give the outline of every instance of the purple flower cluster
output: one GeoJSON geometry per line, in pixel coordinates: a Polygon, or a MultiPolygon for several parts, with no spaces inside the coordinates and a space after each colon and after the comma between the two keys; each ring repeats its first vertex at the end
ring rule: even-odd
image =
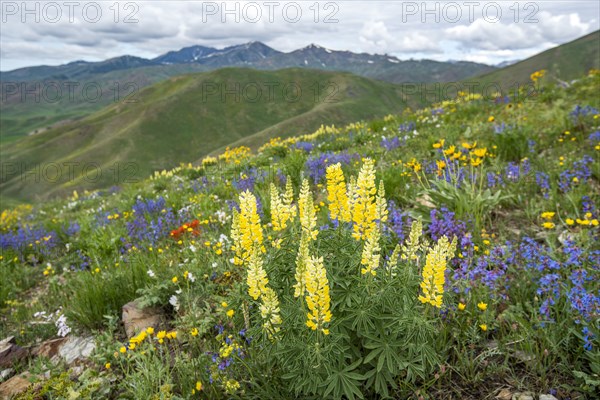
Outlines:
{"type": "Polygon", "coordinates": [[[575,182],[583,182],[587,180],[591,177],[591,171],[588,164],[594,164],[594,159],[588,155],[584,155],[582,159],[574,162],[572,168],[564,171],[560,174],[559,179],[559,187],[562,192],[566,193],[573,189],[575,182]]]}
{"type": "Polygon", "coordinates": [[[35,253],[47,256],[50,252],[58,243],[58,238],[56,232],[52,231],[47,231],[43,226],[29,225],[21,225],[15,230],[0,233],[0,249],[5,250],[13,250],[23,262],[27,253],[35,253]]]}
{"type": "Polygon", "coordinates": [[[530,163],[528,159],[525,159],[519,164],[513,162],[509,162],[505,170],[505,180],[512,182],[518,182],[521,178],[529,173],[531,168],[530,163]]]}
{"type": "Polygon", "coordinates": [[[266,172],[253,167],[241,173],[239,178],[233,179],[232,184],[235,189],[240,192],[243,192],[247,190],[254,191],[255,185],[258,182],[263,182],[266,175],[266,172]]]}
{"type": "Polygon", "coordinates": [[[349,165],[353,159],[360,159],[356,153],[351,155],[345,152],[339,153],[326,152],[319,155],[309,157],[305,164],[305,167],[308,171],[308,175],[315,184],[320,183],[326,173],[327,166],[340,162],[343,165],[349,165]]]}
{"type": "Polygon", "coordinates": [[[456,219],[455,213],[450,211],[445,207],[441,207],[440,211],[436,209],[431,210],[430,214],[431,222],[427,230],[432,239],[436,241],[443,236],[446,236],[451,241],[455,236],[459,240],[465,236],[467,232],[467,224],[463,221],[456,219]]]}
{"type": "Polygon", "coordinates": [[[140,245],[146,243],[154,245],[161,239],[169,236],[171,230],[178,226],[186,219],[187,215],[176,215],[172,209],[166,206],[166,201],[162,196],[153,201],[152,199],[144,200],[138,199],[132,208],[134,212],[133,219],[126,223],[126,227],[129,239],[136,245],[140,245]]]}
{"type": "Polygon", "coordinates": [[[555,273],[550,273],[542,276],[539,280],[538,284],[538,288],[535,293],[543,299],[543,300],[539,310],[541,315],[547,320],[541,322],[542,328],[546,322],[554,322],[551,316],[551,312],[550,307],[555,305],[560,295],[560,282],[561,278],[559,274],[555,273]]]}
{"type": "Polygon", "coordinates": [[[406,122],[408,123],[403,123],[399,125],[398,130],[401,133],[411,132],[415,130],[416,128],[416,123],[414,122],[406,122]]]}
{"type": "Polygon", "coordinates": [[[398,242],[404,242],[405,238],[405,230],[407,226],[410,226],[410,218],[407,213],[402,211],[396,204],[395,200],[390,200],[388,203],[388,221],[387,228],[397,236],[398,242]]]}
{"type": "Polygon", "coordinates": [[[536,175],[536,183],[540,189],[543,194],[544,198],[549,198],[550,184],[550,178],[548,174],[537,170],[536,175]]]}
{"type": "Polygon", "coordinates": [[[404,140],[401,142],[399,138],[396,136],[394,136],[390,138],[383,136],[381,141],[379,145],[388,151],[389,151],[393,150],[399,147],[404,145],[406,141],[404,140]]]}
{"type": "Polygon", "coordinates": [[[576,105],[573,110],[569,114],[573,122],[576,123],[581,118],[586,117],[589,115],[595,115],[600,114],[600,112],[595,108],[588,105],[584,107],[579,106],[581,105],[576,105]]]}
{"type": "Polygon", "coordinates": [[[298,141],[300,142],[296,142],[293,147],[296,149],[297,149],[307,152],[305,153],[310,153],[314,148],[315,147],[314,143],[305,141],[298,141]]]}

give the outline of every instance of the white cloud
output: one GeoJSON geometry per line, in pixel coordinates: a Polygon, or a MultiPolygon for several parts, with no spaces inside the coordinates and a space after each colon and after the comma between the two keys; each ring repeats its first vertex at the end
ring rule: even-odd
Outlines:
{"type": "Polygon", "coordinates": [[[536,14],[537,23],[523,23],[526,12],[521,10],[520,23],[515,23],[508,8],[513,2],[503,3],[503,19],[495,24],[483,20],[480,9],[475,15],[478,19],[469,25],[466,9],[460,22],[441,21],[437,24],[431,16],[424,24],[419,14],[414,15],[407,21],[403,21],[402,8],[403,2],[377,1],[367,3],[350,1],[335,2],[338,8],[325,10],[323,2],[319,2],[318,22],[314,22],[313,2],[298,2],[302,8],[302,19],[296,24],[282,18],[283,1],[276,10],[274,23],[269,22],[263,7],[263,18],[256,23],[245,21],[222,23],[219,15],[207,19],[201,7],[208,2],[174,1],[135,1],[139,8],[135,15],[139,22],[125,25],[121,20],[133,10],[123,10],[124,2],[120,2],[119,24],[114,22],[113,2],[102,2],[104,16],[96,23],[85,22],[79,9],[75,14],[75,23],[69,22],[66,13],[58,23],[34,22],[30,16],[24,25],[18,15],[10,17],[3,25],[0,38],[1,70],[8,70],[24,66],[45,64],[56,65],[79,59],[94,61],[127,54],[151,58],[172,50],[197,44],[220,48],[253,40],[260,40],[280,51],[291,51],[313,42],[332,49],[392,54],[404,59],[426,57],[440,60],[455,59],[488,60],[495,63],[507,57],[528,57],[543,49],[571,40],[598,29],[599,3],[590,1],[546,2],[535,3],[541,8],[536,14]],[[322,20],[333,11],[338,22],[327,24],[322,20]]]}

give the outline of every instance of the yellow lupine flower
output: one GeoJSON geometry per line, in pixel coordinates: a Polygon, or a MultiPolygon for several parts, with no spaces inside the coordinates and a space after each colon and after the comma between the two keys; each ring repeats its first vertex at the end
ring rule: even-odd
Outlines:
{"type": "Polygon", "coordinates": [[[302,230],[302,234],[310,238],[310,240],[316,240],[319,231],[316,228],[316,218],[315,209],[311,192],[310,191],[308,179],[303,179],[298,202],[300,219],[302,230]]]}
{"type": "Polygon", "coordinates": [[[306,267],[309,257],[309,246],[310,238],[303,234],[300,240],[300,244],[298,253],[296,257],[296,267],[295,276],[296,282],[294,285],[294,297],[298,297],[304,295],[305,289],[305,273],[306,267]]]}
{"type": "Polygon", "coordinates": [[[352,236],[357,240],[366,240],[370,232],[375,226],[375,221],[377,217],[377,209],[375,197],[377,190],[375,186],[375,176],[374,161],[371,159],[365,159],[364,163],[359,173],[352,202],[352,220],[354,223],[352,236]]]}
{"type": "Polygon", "coordinates": [[[292,205],[293,199],[293,188],[289,177],[286,184],[286,190],[282,198],[276,186],[272,183],[270,187],[271,195],[271,220],[274,231],[279,231],[285,229],[287,226],[287,221],[291,220],[296,214],[296,210],[294,205],[292,205]]]}
{"type": "Polygon", "coordinates": [[[426,257],[425,265],[422,272],[423,280],[420,285],[423,293],[417,298],[423,303],[428,303],[438,308],[441,308],[444,290],[445,277],[445,273],[447,262],[452,256],[456,249],[456,238],[450,243],[445,235],[439,239],[434,248],[430,250],[426,257]]]}
{"type": "Polygon", "coordinates": [[[420,240],[422,233],[422,224],[421,220],[416,220],[411,223],[411,228],[408,239],[405,241],[405,245],[402,245],[402,253],[401,258],[404,260],[416,260],[418,257],[417,252],[421,249],[420,240]]]}
{"type": "Polygon", "coordinates": [[[279,301],[277,296],[274,290],[268,287],[267,287],[261,298],[262,303],[260,307],[261,316],[263,320],[263,327],[267,332],[269,338],[273,339],[276,334],[280,330],[279,325],[281,325],[282,321],[280,314],[279,301]]]}
{"type": "Polygon", "coordinates": [[[327,198],[329,205],[330,216],[332,220],[338,220],[342,222],[350,222],[351,220],[348,198],[345,180],[340,162],[327,167],[326,173],[327,187],[327,198]]]}
{"type": "Polygon", "coordinates": [[[246,190],[240,194],[239,198],[240,206],[240,213],[234,211],[233,216],[231,235],[235,252],[234,263],[240,265],[250,258],[251,254],[257,249],[264,252],[263,239],[263,234],[259,216],[257,212],[257,206],[256,197],[250,191],[246,190]]]}
{"type": "Polygon", "coordinates": [[[306,293],[305,299],[309,310],[306,325],[313,330],[321,330],[325,335],[330,332],[325,328],[325,324],[331,321],[329,285],[324,266],[322,257],[313,257],[308,260],[305,271],[306,293]]]}
{"type": "Polygon", "coordinates": [[[249,295],[255,300],[257,300],[265,290],[268,283],[268,279],[265,271],[263,268],[263,263],[262,259],[258,250],[256,250],[251,256],[250,258],[247,275],[247,282],[249,295]]]}
{"type": "Polygon", "coordinates": [[[364,245],[364,246],[361,258],[361,264],[365,266],[361,270],[361,274],[365,275],[365,274],[369,273],[374,276],[376,275],[376,269],[378,268],[380,259],[380,249],[379,245],[380,233],[379,227],[376,226],[370,233],[364,245]]]}
{"type": "Polygon", "coordinates": [[[380,222],[386,222],[388,217],[387,202],[385,196],[385,188],[382,180],[380,180],[376,198],[376,220],[380,222]]]}

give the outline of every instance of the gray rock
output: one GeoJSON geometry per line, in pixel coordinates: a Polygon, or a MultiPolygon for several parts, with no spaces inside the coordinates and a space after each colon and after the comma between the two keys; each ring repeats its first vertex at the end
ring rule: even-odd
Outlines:
{"type": "Polygon", "coordinates": [[[532,393],[530,392],[526,392],[522,393],[520,392],[516,392],[518,393],[514,393],[512,397],[512,400],[534,400],[534,397],[532,393]]]}
{"type": "Polygon", "coordinates": [[[74,336],[70,336],[60,348],[58,353],[65,361],[69,365],[73,364],[74,362],[86,359],[90,356],[96,347],[96,345],[92,337],[83,338],[74,336]]]}
{"type": "Polygon", "coordinates": [[[0,343],[0,368],[10,367],[16,363],[16,362],[25,358],[29,355],[29,352],[25,349],[15,344],[15,338],[13,336],[3,339],[0,343]]]}
{"type": "Polygon", "coordinates": [[[7,379],[14,373],[14,369],[10,368],[0,371],[0,383],[3,382],[7,379]]]}
{"type": "Polygon", "coordinates": [[[559,400],[556,397],[550,394],[543,394],[539,396],[539,400],[559,400]]]}

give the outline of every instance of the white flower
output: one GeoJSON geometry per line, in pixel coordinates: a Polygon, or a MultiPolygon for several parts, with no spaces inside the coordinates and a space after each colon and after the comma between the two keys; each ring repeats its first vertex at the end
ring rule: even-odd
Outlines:
{"type": "Polygon", "coordinates": [[[148,275],[152,278],[156,277],[155,276],[155,274],[150,268],[147,272],[148,275]]]}
{"type": "Polygon", "coordinates": [[[177,312],[179,309],[179,304],[177,296],[173,295],[172,295],[169,300],[169,304],[171,304],[177,312]]]}
{"type": "Polygon", "coordinates": [[[188,272],[187,279],[191,282],[195,282],[196,279],[191,272],[188,272]]]}
{"type": "Polygon", "coordinates": [[[71,329],[67,324],[67,320],[65,316],[61,314],[59,314],[59,318],[55,321],[55,325],[58,329],[57,335],[63,337],[67,336],[71,331],[71,329]]]}
{"type": "Polygon", "coordinates": [[[218,265],[218,263],[217,262],[213,262],[212,264],[212,268],[216,268],[218,265]]]}
{"type": "Polygon", "coordinates": [[[196,252],[197,248],[193,245],[190,245],[189,248],[192,252],[196,252]]]}

